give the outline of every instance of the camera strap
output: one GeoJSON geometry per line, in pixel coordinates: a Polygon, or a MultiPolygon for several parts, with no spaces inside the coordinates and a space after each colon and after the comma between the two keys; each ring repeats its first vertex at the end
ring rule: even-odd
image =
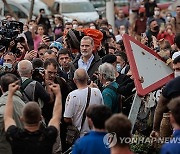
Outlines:
{"type": "Polygon", "coordinates": [[[86,118],[86,112],[90,102],[91,93],[91,89],[92,88],[88,87],[88,92],[86,105],[85,110],[84,110],[82,119],[80,133],[81,131],[86,118]]]}
{"type": "Polygon", "coordinates": [[[24,90],[27,86],[27,85],[33,81],[32,79],[26,79],[23,83],[22,81],[21,88],[24,90]]]}
{"type": "Polygon", "coordinates": [[[27,79],[23,82],[22,82],[20,90],[26,97],[28,100],[28,101],[32,101],[32,100],[28,95],[27,93],[26,95],[25,89],[28,85],[30,83],[35,80],[30,79],[27,79]]]}

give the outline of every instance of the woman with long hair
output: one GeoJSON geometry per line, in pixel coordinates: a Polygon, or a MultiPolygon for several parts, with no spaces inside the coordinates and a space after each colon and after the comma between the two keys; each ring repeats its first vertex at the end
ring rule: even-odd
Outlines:
{"type": "Polygon", "coordinates": [[[16,57],[16,61],[19,61],[23,60],[26,53],[27,52],[29,52],[29,48],[27,43],[25,39],[23,38],[25,37],[19,37],[17,40],[16,52],[15,52],[17,59],[16,57]]]}
{"type": "Polygon", "coordinates": [[[63,20],[60,16],[56,16],[58,17],[55,17],[54,21],[55,25],[53,32],[54,32],[54,38],[55,40],[62,36],[63,36],[64,27],[63,24],[63,20]]]}
{"type": "Polygon", "coordinates": [[[37,35],[33,29],[32,31],[32,35],[34,42],[34,50],[37,51],[38,49],[39,44],[42,42],[42,39],[44,35],[45,30],[43,25],[38,25],[37,30],[37,35]]]}

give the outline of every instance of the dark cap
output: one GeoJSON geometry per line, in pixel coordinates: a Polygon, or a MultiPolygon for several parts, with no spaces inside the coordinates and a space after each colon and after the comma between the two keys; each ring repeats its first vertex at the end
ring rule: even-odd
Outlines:
{"type": "Polygon", "coordinates": [[[116,56],[111,54],[109,54],[105,55],[102,59],[102,63],[105,63],[106,62],[111,64],[115,62],[116,62],[117,57],[116,56]]]}

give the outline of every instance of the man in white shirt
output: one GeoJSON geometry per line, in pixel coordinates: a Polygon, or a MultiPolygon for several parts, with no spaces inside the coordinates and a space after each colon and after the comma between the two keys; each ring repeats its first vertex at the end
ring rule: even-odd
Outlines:
{"type": "MultiPolygon", "coordinates": [[[[64,121],[68,123],[71,123],[80,130],[81,130],[81,132],[80,136],[82,136],[88,132],[90,130],[88,125],[87,118],[85,121],[81,129],[81,125],[83,114],[85,110],[87,101],[88,91],[88,87],[87,82],[89,78],[88,73],[83,69],[80,68],[76,70],[74,74],[74,78],[73,79],[78,89],[73,91],[70,93],[69,94],[66,100],[65,110],[64,115],[64,121]]],[[[91,88],[91,93],[90,97],[89,106],[93,104],[104,104],[103,101],[102,95],[99,89],[95,88],[91,88]]]]}

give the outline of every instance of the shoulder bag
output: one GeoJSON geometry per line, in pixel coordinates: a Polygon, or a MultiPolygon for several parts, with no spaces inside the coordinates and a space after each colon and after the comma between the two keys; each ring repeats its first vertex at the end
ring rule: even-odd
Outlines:
{"type": "Polygon", "coordinates": [[[81,129],[79,131],[78,128],[73,125],[69,125],[67,128],[66,141],[67,144],[71,146],[72,145],[73,145],[76,140],[80,137],[80,133],[81,131],[86,118],[86,111],[89,105],[91,93],[91,88],[88,87],[88,92],[86,106],[84,111],[83,114],[81,125],[81,129]]]}

